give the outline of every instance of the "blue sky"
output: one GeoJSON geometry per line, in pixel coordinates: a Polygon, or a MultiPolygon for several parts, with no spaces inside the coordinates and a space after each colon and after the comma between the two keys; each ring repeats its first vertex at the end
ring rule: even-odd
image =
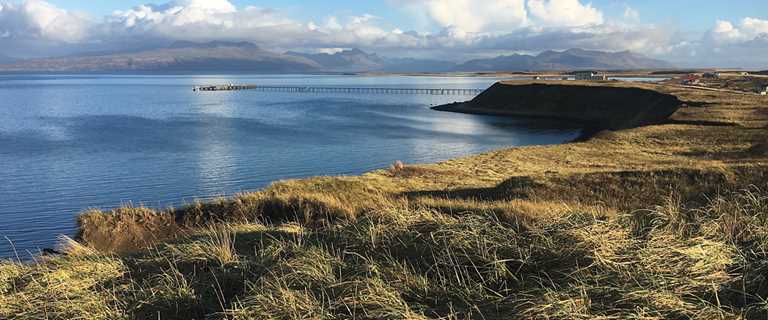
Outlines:
{"type": "Polygon", "coordinates": [[[768,70],[768,9],[765,0],[714,1],[704,0],[379,0],[372,1],[344,0],[331,1],[265,0],[0,0],[0,54],[21,57],[53,56],[88,51],[111,51],[159,46],[178,40],[197,41],[226,40],[249,41],[276,51],[295,50],[309,52],[331,52],[347,48],[357,48],[389,56],[460,60],[516,53],[535,53],[547,50],[562,50],[574,47],[610,51],[628,50],[688,66],[764,67],[768,70]],[[149,2],[157,6],[138,7],[149,2]]]}

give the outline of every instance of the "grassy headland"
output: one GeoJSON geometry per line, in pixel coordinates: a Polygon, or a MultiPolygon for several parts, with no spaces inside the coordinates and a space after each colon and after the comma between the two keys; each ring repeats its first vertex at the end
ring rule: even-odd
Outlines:
{"type": "Polygon", "coordinates": [[[673,95],[685,104],[663,123],[616,131],[603,131],[584,141],[555,146],[539,146],[501,150],[435,164],[399,166],[354,177],[324,177],[278,182],[260,191],[167,211],[126,207],[111,212],[91,211],[80,216],[81,243],[64,239],[61,250],[66,254],[40,257],[35,263],[0,263],[0,318],[130,318],[315,319],[356,318],[449,319],[574,318],[637,319],[690,318],[765,319],[768,313],[768,97],[650,84],[593,83],[588,85],[631,87],[673,95]]]}

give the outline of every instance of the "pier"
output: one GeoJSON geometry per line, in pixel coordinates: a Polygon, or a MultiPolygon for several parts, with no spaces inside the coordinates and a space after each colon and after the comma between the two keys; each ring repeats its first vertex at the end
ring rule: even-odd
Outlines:
{"type": "Polygon", "coordinates": [[[197,86],[193,87],[193,91],[236,91],[245,90],[265,92],[305,93],[329,93],[352,94],[408,94],[412,95],[416,94],[423,95],[453,95],[472,96],[480,94],[485,89],[468,89],[446,88],[397,88],[375,87],[330,87],[308,86],[272,86],[250,85],[214,85],[210,86],[197,86]]]}

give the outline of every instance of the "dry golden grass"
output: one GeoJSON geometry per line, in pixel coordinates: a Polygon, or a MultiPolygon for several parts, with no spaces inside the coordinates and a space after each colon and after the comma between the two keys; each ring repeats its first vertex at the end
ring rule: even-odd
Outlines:
{"type": "Polygon", "coordinates": [[[315,319],[325,318],[366,319],[470,319],[549,318],[616,319],[637,318],[758,319],[768,316],[765,300],[768,295],[768,218],[768,189],[751,188],[734,193],[714,194],[704,205],[688,206],[676,194],[644,211],[618,213],[598,207],[515,200],[486,203],[434,199],[418,203],[394,203],[353,220],[342,220],[323,226],[232,224],[201,228],[174,241],[137,255],[115,257],[103,255],[66,240],[77,254],[49,258],[34,264],[4,263],[0,267],[0,318],[110,318],[315,319]]]}
{"type": "Polygon", "coordinates": [[[768,156],[760,150],[768,139],[768,98],[647,84],[608,84],[620,86],[638,86],[675,94],[689,105],[676,113],[671,123],[614,132],[604,132],[587,141],[556,146],[505,149],[428,165],[404,165],[355,177],[325,177],[277,182],[264,190],[170,210],[128,207],[109,212],[89,211],[80,218],[82,244],[63,238],[62,256],[41,257],[34,263],[0,262],[0,318],[103,319],[326,319],[391,318],[414,319],[507,319],[512,318],[573,319],[765,319],[768,315],[768,156]]]}

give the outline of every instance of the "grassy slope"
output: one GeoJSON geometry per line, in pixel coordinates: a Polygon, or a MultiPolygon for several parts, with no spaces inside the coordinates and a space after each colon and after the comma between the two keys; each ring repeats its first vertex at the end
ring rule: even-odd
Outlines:
{"type": "Polygon", "coordinates": [[[768,100],[763,97],[636,84],[676,95],[689,104],[673,116],[674,123],[599,134],[589,141],[556,146],[501,150],[430,165],[409,166],[392,172],[380,171],[356,177],[325,177],[276,183],[265,190],[167,212],[125,207],[114,214],[90,211],[81,217],[83,236],[90,248],[65,240],[66,256],[44,257],[36,264],[0,264],[0,317],[41,318],[204,318],[470,318],[505,319],[513,316],[540,318],[761,318],[768,316],[768,184],[768,155],[764,144],[768,139],[768,100]],[[129,255],[108,254],[147,246],[152,249],[129,255]]]}

